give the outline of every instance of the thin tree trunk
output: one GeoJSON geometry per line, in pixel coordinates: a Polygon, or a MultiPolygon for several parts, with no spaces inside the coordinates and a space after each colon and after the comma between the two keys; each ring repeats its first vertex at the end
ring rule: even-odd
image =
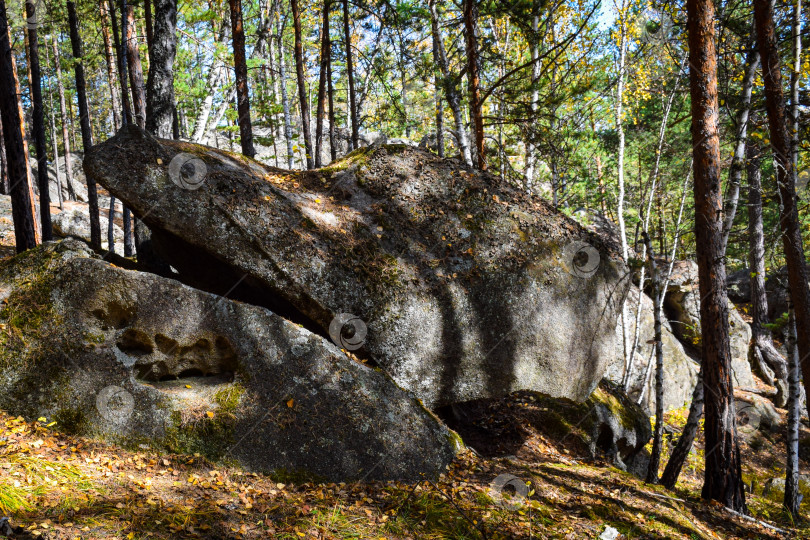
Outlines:
{"type": "Polygon", "coordinates": [[[759,66],[759,55],[755,48],[748,52],[745,64],[746,66],[741,88],[740,107],[736,121],[736,141],[731,166],[729,170],[729,188],[728,199],[724,208],[725,217],[723,227],[723,250],[725,251],[737,211],[742,173],[744,167],[747,132],[751,99],[756,73],[759,66]]]}
{"type": "MultiPolygon", "coordinates": [[[[151,75],[152,65],[151,53],[154,40],[154,31],[152,16],[152,0],[144,0],[144,19],[147,49],[150,53],[149,68],[151,75]]],[[[176,13],[176,1],[173,2],[175,11],[176,13]]],[[[157,17],[157,12],[160,8],[156,6],[156,15],[157,17]]]]}
{"type": "Polygon", "coordinates": [[[237,101],[238,121],[242,153],[252,159],[255,155],[251,119],[245,47],[245,37],[244,33],[241,0],[229,0],[231,18],[232,34],[237,101]]]}
{"type": "Polygon", "coordinates": [[[277,40],[279,56],[279,76],[280,80],[284,125],[284,131],[287,150],[287,162],[289,170],[294,167],[294,155],[292,137],[292,131],[290,107],[290,103],[287,92],[286,81],[286,64],[284,55],[283,38],[284,25],[280,16],[277,25],[277,40]]]}
{"type": "Polygon", "coordinates": [[[127,60],[122,45],[122,38],[119,34],[114,0],[109,0],[108,5],[111,23],[113,39],[113,43],[116,55],[116,62],[118,74],[118,81],[120,88],[120,94],[121,118],[122,126],[131,123],[132,113],[127,80],[127,60]]]}
{"type": "MultiPolygon", "coordinates": [[[[531,57],[532,61],[531,80],[531,90],[529,126],[533,125],[534,119],[539,103],[539,95],[538,80],[540,76],[539,53],[539,20],[538,5],[533,12],[531,29],[532,33],[531,40],[531,57]]],[[[535,154],[536,150],[532,138],[532,129],[527,130],[529,134],[526,141],[526,163],[525,168],[526,186],[529,193],[533,191],[536,158],[535,154]]]]}
{"type": "MultiPolygon", "coordinates": [[[[796,520],[799,516],[799,423],[801,415],[800,404],[800,359],[797,349],[797,338],[796,315],[792,299],[788,298],[789,321],[788,326],[787,351],[789,364],[788,391],[787,455],[784,505],[796,520]]],[[[801,14],[802,4],[801,0],[795,0],[793,8],[792,34],[793,56],[794,64],[791,71],[791,139],[790,144],[792,172],[792,183],[795,189],[797,177],[799,142],[799,85],[801,74],[801,14]]]]}
{"type": "MultiPolygon", "coordinates": [[[[71,38],[72,51],[74,59],[77,99],[79,107],[79,114],[83,147],[85,152],[93,146],[92,134],[90,125],[89,110],[86,92],[86,85],[81,44],[75,5],[72,0],[68,0],[67,7],[71,38]]],[[[95,180],[88,174],[86,178],[88,195],[91,238],[91,245],[96,249],[101,250],[101,236],[97,190],[95,180]]]]}
{"type": "Polygon", "coordinates": [[[703,375],[702,370],[698,375],[698,379],[692,395],[692,399],[689,412],[686,423],[667,464],[660,480],[660,484],[670,490],[674,489],[683,466],[691,450],[695,438],[700,425],[700,420],[703,414],[704,399],[703,375]]]}
{"type": "MultiPolygon", "coordinates": [[[[53,229],[51,219],[47,153],[46,152],[46,130],[45,126],[41,84],[41,73],[38,44],[38,33],[35,25],[27,25],[26,31],[28,36],[28,60],[31,77],[29,81],[33,106],[32,124],[34,143],[38,166],[37,171],[39,192],[41,235],[43,241],[49,241],[53,239],[53,229]]],[[[25,2],[27,20],[36,20],[36,4],[29,2],[25,2]]]]}
{"type": "MultiPolygon", "coordinates": [[[[654,302],[654,333],[656,364],[656,409],[654,434],[652,451],[647,473],[646,482],[651,483],[657,483],[661,454],[664,417],[663,381],[664,377],[661,320],[661,303],[663,294],[659,290],[659,285],[655,257],[651,241],[647,232],[643,230],[642,234],[646,247],[650,270],[650,277],[652,285],[652,291],[654,302]]],[[[644,294],[640,289],[639,294],[644,294]]]]}
{"type": "Polygon", "coordinates": [[[5,0],[0,0],[0,118],[4,127],[3,134],[9,180],[16,249],[18,253],[34,247],[39,243],[39,237],[31,181],[31,172],[24,129],[24,117],[19,97],[21,93],[16,70],[16,65],[10,43],[8,21],[5,0]]]}
{"type": "Polygon", "coordinates": [[[110,203],[108,211],[108,221],[107,232],[108,250],[110,252],[114,252],[115,250],[114,226],[115,206],[115,197],[111,195],[110,198],[110,203]]]}
{"type": "Polygon", "coordinates": [[[795,173],[791,157],[791,145],[786,118],[782,86],[781,69],[773,23],[773,6],[770,0],[754,0],[755,23],[761,58],[771,144],[773,149],[777,182],[781,199],[780,210],[781,217],[780,222],[784,254],[787,265],[789,286],[796,317],[798,349],[801,362],[806,395],[810,396],[810,362],[804,360],[810,358],[810,291],[807,280],[807,272],[798,213],[795,183],[795,173]]]}
{"type": "Polygon", "coordinates": [[[472,166],[472,159],[470,145],[460,104],[461,100],[459,93],[454,84],[452,75],[449,70],[449,66],[439,27],[439,18],[436,4],[436,0],[429,0],[429,7],[431,18],[431,31],[436,47],[434,51],[434,59],[442,72],[442,83],[447,101],[453,115],[455,126],[455,135],[462,159],[468,166],[472,166]]]}
{"type": "MultiPolygon", "coordinates": [[[[62,187],[63,185],[61,172],[59,166],[59,157],[57,133],[56,129],[52,87],[50,85],[48,89],[49,108],[51,113],[49,118],[51,133],[51,140],[53,148],[55,169],[57,185],[58,202],[60,209],[64,209],[62,187]]],[[[47,44],[44,49],[46,57],[45,62],[47,66],[49,63],[48,50],[47,44]]],[[[0,141],[2,141],[2,130],[0,130],[0,141]]],[[[3,166],[2,161],[0,161],[0,168],[3,166]]],[[[0,144],[0,148],[2,148],[3,144],[0,144]]],[[[0,177],[2,173],[0,170],[0,177]]]]}
{"type": "Polygon", "coordinates": [[[351,121],[351,149],[356,149],[359,145],[359,130],[358,109],[356,97],[352,51],[352,35],[349,14],[349,4],[348,0],[343,0],[343,16],[344,36],[346,59],[346,71],[348,82],[348,95],[349,117],[351,121]]]}
{"type": "Polygon", "coordinates": [[[789,364],[789,388],[787,434],[786,441],[787,450],[786,469],[786,477],[784,497],[784,506],[790,511],[794,518],[798,518],[800,498],[799,489],[799,421],[801,416],[800,403],[801,394],[800,385],[800,362],[797,349],[797,333],[795,321],[795,313],[790,297],[787,302],[789,316],[786,346],[789,364]]]}
{"type": "Polygon", "coordinates": [[[104,44],[105,56],[110,93],[114,127],[116,131],[123,125],[119,108],[121,105],[118,94],[118,85],[116,78],[114,66],[115,62],[115,55],[110,37],[110,32],[107,26],[108,22],[108,17],[112,17],[114,22],[115,15],[109,13],[109,9],[104,0],[99,0],[99,5],[101,17],[101,27],[104,44]]]}
{"type": "Polygon", "coordinates": [[[705,416],[706,447],[703,498],[717,501],[737,512],[746,512],[736,427],[729,337],[728,304],[725,287],[726,276],[722,238],[722,194],[721,190],[716,55],[715,49],[714,8],[712,0],[687,0],[693,154],[694,160],[695,237],[699,279],[701,332],[702,338],[702,370],[706,389],[705,416]]]}
{"type": "Polygon", "coordinates": [[[66,177],[66,183],[70,200],[76,201],[75,190],[73,186],[73,182],[72,165],[70,159],[70,148],[69,123],[63,82],[58,47],[58,42],[56,32],[53,32],[53,39],[54,63],[56,71],[56,77],[60,108],[63,146],[66,177]]]}
{"type": "Polygon", "coordinates": [[[618,137],[617,161],[618,173],[617,179],[618,189],[617,214],[621,247],[621,253],[624,260],[628,260],[629,254],[626,236],[626,229],[624,215],[625,183],[624,176],[625,138],[623,123],[623,102],[628,34],[627,9],[626,0],[623,0],[619,11],[620,37],[620,47],[615,112],[615,120],[618,137]]]}
{"type": "Polygon", "coordinates": [[[768,319],[768,304],[765,283],[765,252],[762,210],[760,151],[752,139],[746,144],[748,191],[748,218],[749,260],[751,291],[751,325],[752,335],[750,357],[755,368],[768,384],[776,385],[778,389],[776,405],[781,407],[785,405],[788,397],[787,387],[788,367],[786,362],[774,347],[771,335],[766,326],[768,319]]]}
{"type": "MultiPolygon", "coordinates": [[[[149,71],[146,95],[146,121],[145,126],[148,131],[158,137],[167,139],[173,137],[173,127],[175,123],[175,103],[173,70],[176,53],[176,36],[177,0],[155,0],[154,25],[151,32],[149,51],[149,71]]],[[[147,22],[147,29],[151,27],[147,22]]],[[[151,2],[146,0],[147,5],[151,2]]]]}
{"type": "Polygon", "coordinates": [[[487,170],[484,134],[484,128],[480,90],[480,75],[479,54],[477,40],[477,23],[478,13],[476,0],[463,0],[463,16],[465,32],[465,49],[467,57],[467,73],[470,115],[472,119],[477,169],[487,170]]]}
{"type": "Polygon", "coordinates": [[[322,167],[322,161],[321,156],[323,137],[323,127],[326,104],[326,88],[327,76],[331,47],[329,37],[329,22],[330,0],[324,0],[323,6],[321,38],[321,51],[319,80],[316,115],[315,152],[315,168],[322,167]]]}
{"type": "Polygon", "coordinates": [[[143,74],[137,41],[134,16],[134,7],[131,5],[127,5],[127,0],[122,0],[122,11],[126,11],[126,17],[121,18],[124,22],[123,32],[125,36],[125,48],[131,93],[132,93],[133,111],[136,123],[141,129],[145,129],[146,115],[146,105],[145,88],[143,74]]]}
{"type": "MultiPolygon", "coordinates": [[[[223,83],[225,67],[221,61],[214,55],[207,77],[206,86],[206,94],[196,118],[191,140],[198,143],[202,142],[206,135],[215,95],[223,83]]],[[[230,17],[226,17],[222,19],[222,26],[220,30],[218,40],[215,36],[215,42],[224,42],[227,38],[230,32],[230,17]]]]}
{"type": "Polygon", "coordinates": [[[311,138],[310,123],[310,114],[307,93],[306,79],[304,74],[303,53],[302,33],[300,12],[298,0],[291,0],[294,25],[295,45],[294,52],[302,125],[303,136],[306,149],[306,169],[313,169],[313,147],[311,138]]]}

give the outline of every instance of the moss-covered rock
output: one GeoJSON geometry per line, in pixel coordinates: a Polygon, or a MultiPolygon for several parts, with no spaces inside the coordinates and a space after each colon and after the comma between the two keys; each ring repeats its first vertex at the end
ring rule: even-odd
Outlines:
{"type": "Polygon", "coordinates": [[[469,170],[461,164],[406,145],[382,145],[357,151],[323,169],[304,172],[282,171],[244,157],[189,143],[154,139],[133,125],[87,152],[85,171],[131,208],[152,228],[154,245],[189,284],[212,291],[227,290],[239,279],[246,299],[272,308],[325,334],[338,313],[352,313],[364,321],[369,331],[360,354],[375,360],[400,385],[414,392],[428,407],[504,395],[520,389],[538,390],[554,396],[585,400],[598,383],[615,348],[615,325],[629,279],[614,245],[588,232],[568,217],[489,174],[469,170]],[[201,159],[197,189],[183,189],[168,166],[183,153],[201,159]]]}
{"type": "Polygon", "coordinates": [[[0,408],[32,418],[45,417],[56,420],[63,429],[126,444],[144,444],[174,452],[199,453],[216,460],[235,461],[255,471],[294,471],[300,475],[337,481],[360,479],[414,479],[437,476],[459,451],[452,433],[416,399],[383,374],[350,359],[330,342],[262,308],[216,296],[155,275],[121,269],[95,257],[80,241],[68,240],[35,248],[0,265],[0,286],[6,301],[0,311],[0,408]]]}

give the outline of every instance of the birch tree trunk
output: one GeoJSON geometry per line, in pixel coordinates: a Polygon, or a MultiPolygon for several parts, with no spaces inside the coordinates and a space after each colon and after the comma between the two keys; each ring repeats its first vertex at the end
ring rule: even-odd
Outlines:
{"type": "Polygon", "coordinates": [[[279,18],[277,25],[277,40],[279,56],[278,67],[279,65],[279,76],[280,80],[284,125],[284,132],[287,149],[287,161],[289,170],[294,167],[294,155],[292,137],[292,131],[290,107],[286,84],[286,72],[283,42],[283,37],[284,25],[279,18]]]}
{"type": "Polygon", "coordinates": [[[752,139],[746,145],[747,162],[749,262],[751,290],[751,323],[752,337],[750,354],[754,368],[766,383],[777,386],[778,392],[775,404],[780,407],[785,406],[788,396],[788,367],[786,362],[774,347],[771,335],[766,326],[768,322],[768,305],[765,281],[765,250],[762,211],[762,199],[760,150],[752,139]]]}
{"type": "Polygon", "coordinates": [[[742,173],[744,167],[746,142],[752,91],[757,70],[759,66],[759,55],[755,48],[747,53],[746,66],[741,88],[740,107],[736,120],[735,148],[729,173],[729,188],[728,199],[724,208],[725,217],[723,227],[723,250],[725,251],[737,211],[742,173]]]}
{"type": "MultiPolygon", "coordinates": [[[[780,210],[780,227],[782,235],[784,256],[787,264],[789,288],[795,312],[799,356],[802,360],[810,358],[810,290],[807,279],[807,272],[797,205],[795,178],[795,171],[791,157],[791,141],[788,132],[782,88],[781,66],[774,29],[773,6],[769,0],[754,0],[755,23],[762,67],[771,144],[773,149],[777,182],[781,199],[780,210]]],[[[810,396],[810,362],[801,361],[805,394],[810,396]]]]}
{"type": "Polygon", "coordinates": [[[429,6],[431,18],[431,29],[433,38],[436,45],[434,59],[440,68],[442,76],[442,83],[447,101],[453,115],[455,126],[455,137],[463,160],[469,167],[473,164],[471,155],[470,144],[461,109],[459,92],[456,88],[450,70],[439,27],[439,18],[435,0],[429,0],[429,6]]]}

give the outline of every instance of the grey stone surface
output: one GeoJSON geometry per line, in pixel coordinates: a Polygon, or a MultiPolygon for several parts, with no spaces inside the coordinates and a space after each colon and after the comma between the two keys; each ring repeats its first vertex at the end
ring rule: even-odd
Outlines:
{"type": "Polygon", "coordinates": [[[81,241],[67,240],[31,250],[0,264],[0,296],[6,300],[0,312],[0,407],[14,414],[53,419],[64,429],[125,444],[145,444],[172,451],[203,454],[213,459],[234,460],[250,470],[280,472],[334,481],[436,477],[455,456],[459,439],[413,397],[380,372],[352,360],[329,341],[264,309],[206,293],[155,275],[118,268],[94,257],[81,241]]]}
{"type": "MultiPolygon", "coordinates": [[[[689,404],[700,367],[698,362],[689,356],[672,332],[668,321],[664,320],[662,326],[662,335],[664,366],[664,410],[676,409],[689,404]]],[[[627,387],[629,397],[635,401],[644,393],[641,405],[649,414],[653,414],[655,409],[655,381],[654,330],[653,301],[647,295],[642,293],[641,315],[639,329],[638,341],[627,387]]],[[[616,327],[616,344],[614,353],[605,375],[608,380],[620,385],[625,371],[621,320],[616,327]]],[[[632,341],[636,326],[636,311],[639,300],[639,289],[633,285],[628,294],[627,299],[629,319],[628,332],[628,341],[632,341]]]]}
{"type": "Polygon", "coordinates": [[[495,176],[467,171],[454,160],[444,160],[418,149],[393,145],[358,150],[328,168],[306,172],[281,171],[237,155],[193,144],[155,139],[130,126],[113,138],[92,148],[85,160],[85,171],[140,215],[153,231],[160,252],[184,279],[211,290],[226,290],[240,279],[253,289],[248,296],[288,310],[288,315],[325,334],[337,314],[352,313],[364,321],[369,332],[361,350],[430,407],[529,389],[578,400],[586,399],[602,377],[614,345],[617,314],[627,271],[613,247],[549,206],[503,185],[495,176]],[[168,167],[181,152],[199,167],[200,178],[187,169],[180,182],[168,167]],[[593,244],[595,257],[582,261],[569,247],[577,240],[593,244]],[[190,180],[200,181],[188,190],[190,180]]]}
{"type": "MultiPolygon", "coordinates": [[[[669,318],[673,333],[686,345],[694,348],[699,352],[701,335],[699,306],[700,298],[698,287],[698,273],[697,264],[692,261],[676,261],[665,301],[665,310],[669,318]]],[[[755,385],[748,357],[749,344],[751,339],[751,329],[733,305],[729,302],[729,329],[734,387],[751,388],[755,385]]]]}

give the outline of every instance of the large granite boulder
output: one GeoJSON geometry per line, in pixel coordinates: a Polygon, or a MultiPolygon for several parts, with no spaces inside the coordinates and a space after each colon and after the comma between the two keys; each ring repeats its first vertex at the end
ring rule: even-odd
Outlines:
{"type": "MultiPolygon", "coordinates": [[[[628,379],[627,394],[634,402],[639,403],[648,414],[654,414],[656,401],[655,381],[656,361],[654,353],[654,325],[653,300],[641,292],[641,314],[638,335],[638,341],[628,379]]],[[[683,407],[689,403],[697,380],[700,367],[699,362],[692,358],[674,335],[668,321],[664,320],[662,324],[662,337],[664,364],[664,407],[666,411],[683,407]]],[[[616,327],[616,351],[604,377],[617,384],[621,384],[626,372],[623,344],[622,326],[620,320],[616,327]]],[[[627,342],[632,342],[636,327],[636,312],[639,301],[639,289],[633,285],[627,295],[628,315],[627,342]]]]}
{"type": "Polygon", "coordinates": [[[170,451],[203,454],[213,459],[234,460],[253,471],[273,471],[336,481],[367,479],[419,479],[422,474],[435,478],[455,456],[460,440],[414,398],[381,372],[354,361],[327,340],[263,308],[225,299],[152,274],[121,269],[95,257],[82,242],[71,239],[37,248],[2,262],[0,277],[0,407],[15,414],[56,420],[60,428],[125,444],[147,444],[170,451]]]}
{"type": "MultiPolygon", "coordinates": [[[[64,210],[52,215],[52,224],[55,235],[62,238],[73,237],[85,240],[89,242],[91,237],[90,230],[90,219],[89,208],[86,204],[66,202],[64,210]]],[[[117,224],[113,223],[113,235],[116,253],[123,256],[123,247],[124,235],[123,231],[117,224]]],[[[108,232],[109,222],[106,214],[99,217],[103,250],[108,248],[108,232]]]]}
{"type": "Polygon", "coordinates": [[[360,149],[328,167],[313,171],[283,171],[238,155],[184,142],[155,139],[132,125],[87,152],[84,171],[126,204],[151,228],[157,250],[188,283],[269,307],[323,335],[331,329],[334,340],[375,362],[430,407],[481,398],[501,396],[520,389],[536,390],[557,397],[585,400],[601,379],[615,343],[615,324],[628,273],[613,247],[541,201],[533,200],[489,174],[467,170],[455,160],[442,159],[420,149],[399,145],[360,149]]]}
{"type": "MultiPolygon", "coordinates": [[[[699,352],[701,341],[700,314],[700,296],[698,288],[698,265],[692,261],[675,261],[664,305],[665,311],[668,315],[673,333],[687,346],[699,352]]],[[[748,388],[756,387],[748,358],[749,346],[752,334],[750,327],[742,318],[734,306],[729,302],[729,324],[733,382],[735,387],[748,388]]]]}

